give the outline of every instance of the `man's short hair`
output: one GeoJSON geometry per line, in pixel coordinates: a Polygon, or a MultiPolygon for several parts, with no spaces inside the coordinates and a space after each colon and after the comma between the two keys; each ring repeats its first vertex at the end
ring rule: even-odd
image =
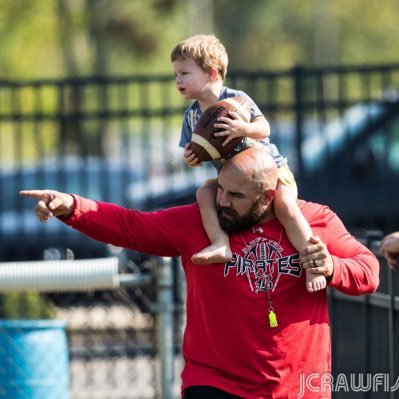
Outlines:
{"type": "Polygon", "coordinates": [[[206,72],[209,72],[210,68],[215,68],[218,72],[222,80],[224,80],[227,74],[228,56],[225,48],[218,38],[212,35],[195,35],[184,40],[177,44],[175,48],[172,50],[171,57],[171,61],[182,61],[188,59],[193,59],[196,64],[206,72]]]}

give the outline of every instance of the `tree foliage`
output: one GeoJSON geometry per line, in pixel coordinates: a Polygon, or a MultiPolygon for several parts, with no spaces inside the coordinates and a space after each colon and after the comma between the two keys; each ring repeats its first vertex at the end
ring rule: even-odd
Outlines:
{"type": "Polygon", "coordinates": [[[0,77],[5,78],[25,78],[100,75],[121,75],[143,73],[167,73],[171,71],[169,57],[170,52],[176,42],[193,33],[214,33],[224,42],[229,53],[231,69],[266,69],[289,68],[296,64],[313,65],[364,63],[363,64],[396,62],[399,37],[399,25],[396,20],[399,13],[399,2],[395,0],[355,0],[349,2],[345,0],[281,0],[277,1],[267,0],[165,0],[0,0],[0,77]]]}

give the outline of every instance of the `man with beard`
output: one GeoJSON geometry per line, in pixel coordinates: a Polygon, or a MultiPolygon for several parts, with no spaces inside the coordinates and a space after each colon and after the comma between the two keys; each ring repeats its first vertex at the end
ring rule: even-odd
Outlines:
{"type": "Polygon", "coordinates": [[[229,233],[234,258],[225,264],[197,265],[192,263],[190,256],[210,244],[202,225],[198,204],[194,204],[145,213],[50,190],[21,191],[21,195],[32,197],[38,200],[35,210],[39,219],[44,222],[56,215],[65,223],[97,240],[159,256],[181,256],[187,283],[187,318],[183,346],[185,365],[182,375],[182,399],[223,399],[244,398],[248,399],[295,398],[301,393],[302,397],[316,399],[332,397],[324,377],[330,374],[330,330],[326,290],[310,294],[306,290],[304,282],[306,267],[327,277],[329,286],[352,296],[374,292],[378,284],[379,264],[374,255],[348,233],[339,218],[328,207],[299,200],[300,207],[316,235],[302,254],[298,254],[289,241],[282,226],[274,215],[273,202],[277,181],[276,164],[264,148],[253,147],[238,153],[223,166],[219,176],[217,206],[221,226],[229,233]],[[312,384],[308,387],[302,386],[307,376],[312,376],[312,384]]]}

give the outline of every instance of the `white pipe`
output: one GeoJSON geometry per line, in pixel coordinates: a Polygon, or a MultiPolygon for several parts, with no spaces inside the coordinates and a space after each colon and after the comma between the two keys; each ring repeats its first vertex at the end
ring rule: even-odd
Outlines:
{"type": "Polygon", "coordinates": [[[115,288],[120,287],[120,282],[118,276],[118,258],[114,257],[109,258],[76,260],[45,261],[15,262],[0,263],[0,292],[32,291],[47,292],[85,291],[115,288]]]}

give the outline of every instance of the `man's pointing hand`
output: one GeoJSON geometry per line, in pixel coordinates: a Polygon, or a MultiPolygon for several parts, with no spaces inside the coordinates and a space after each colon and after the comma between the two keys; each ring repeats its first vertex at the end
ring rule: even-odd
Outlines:
{"type": "Polygon", "coordinates": [[[74,207],[74,200],[72,195],[52,190],[23,190],[18,193],[22,196],[37,199],[37,203],[34,210],[39,220],[44,223],[54,216],[68,217],[72,214],[74,207]]]}

